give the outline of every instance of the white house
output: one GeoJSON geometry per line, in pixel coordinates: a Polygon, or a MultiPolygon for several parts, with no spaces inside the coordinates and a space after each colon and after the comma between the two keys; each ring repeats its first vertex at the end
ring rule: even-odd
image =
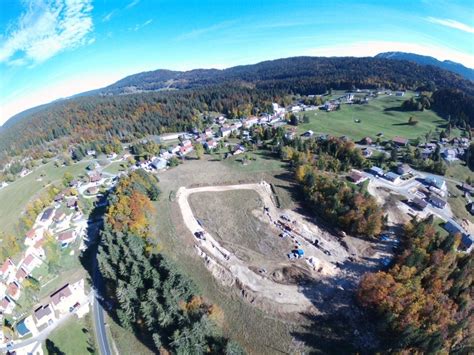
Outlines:
{"type": "Polygon", "coordinates": [[[25,269],[28,273],[31,273],[34,269],[38,267],[42,264],[42,260],[32,254],[27,254],[27,255],[21,264],[21,268],[25,269]]]}
{"type": "Polygon", "coordinates": [[[8,296],[4,296],[0,302],[0,311],[4,313],[5,314],[10,314],[12,313],[15,306],[15,304],[8,296]]]}
{"type": "Polygon", "coordinates": [[[10,282],[14,276],[16,272],[16,267],[12,260],[8,257],[3,264],[1,269],[0,272],[0,278],[6,282],[10,282]]]}
{"type": "Polygon", "coordinates": [[[44,229],[42,228],[31,228],[26,234],[24,244],[27,246],[32,246],[36,243],[43,238],[44,234],[44,229]]]}
{"type": "Polygon", "coordinates": [[[65,314],[69,312],[71,308],[75,308],[81,304],[87,301],[87,296],[84,291],[84,280],[83,279],[73,284],[67,284],[62,287],[50,295],[51,303],[52,308],[60,314],[65,314]]]}
{"type": "Polygon", "coordinates": [[[220,130],[220,134],[222,137],[226,137],[230,136],[231,132],[232,134],[232,129],[229,127],[221,127],[220,130]]]}

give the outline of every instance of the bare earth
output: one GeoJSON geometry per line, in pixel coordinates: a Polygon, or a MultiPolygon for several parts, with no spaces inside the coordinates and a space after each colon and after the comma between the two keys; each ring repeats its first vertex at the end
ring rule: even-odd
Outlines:
{"type": "MultiPolygon", "coordinates": [[[[222,186],[212,186],[192,188],[180,187],[176,196],[186,228],[194,235],[198,230],[204,232],[205,239],[194,238],[196,251],[203,259],[207,268],[220,283],[228,287],[237,287],[246,301],[260,308],[280,314],[297,313],[309,313],[318,314],[325,313],[324,305],[329,299],[338,298],[346,291],[354,288],[363,273],[380,267],[381,258],[391,257],[391,245],[384,243],[376,243],[350,237],[339,237],[321,229],[305,216],[291,210],[278,209],[275,205],[273,195],[269,184],[264,181],[257,183],[222,186]],[[247,250],[252,257],[245,255],[245,248],[240,248],[238,253],[230,243],[224,243],[220,237],[214,236],[202,227],[194,214],[188,199],[194,193],[250,190],[256,192],[266,209],[254,210],[250,212],[265,225],[267,231],[274,236],[274,247],[282,249],[280,255],[270,257],[265,253],[247,250]],[[304,257],[291,262],[285,255],[297,246],[304,250],[304,257]],[[287,238],[278,237],[287,225],[287,238]]],[[[339,298],[341,305],[346,302],[339,298]]]]}

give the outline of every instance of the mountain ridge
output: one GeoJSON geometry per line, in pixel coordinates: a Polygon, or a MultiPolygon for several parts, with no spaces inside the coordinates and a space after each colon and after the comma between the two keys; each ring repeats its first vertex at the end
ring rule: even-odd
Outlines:
{"type": "Polygon", "coordinates": [[[381,58],[393,60],[405,60],[417,63],[423,65],[430,65],[438,67],[443,69],[448,70],[460,75],[469,80],[474,81],[474,69],[465,66],[459,63],[455,62],[451,60],[447,60],[441,61],[433,57],[429,56],[421,55],[413,53],[393,51],[394,52],[383,52],[378,54],[373,58],[381,58]]]}

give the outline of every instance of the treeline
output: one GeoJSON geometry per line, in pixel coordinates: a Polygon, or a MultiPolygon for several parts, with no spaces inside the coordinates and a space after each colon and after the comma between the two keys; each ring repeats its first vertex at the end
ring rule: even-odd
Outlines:
{"type": "Polygon", "coordinates": [[[129,141],[147,136],[176,131],[187,131],[203,125],[200,113],[210,111],[221,112],[232,118],[259,112],[270,112],[272,100],[283,100],[277,94],[242,86],[222,85],[191,90],[160,92],[108,97],[84,97],[57,103],[23,118],[12,126],[4,129],[0,132],[0,157],[20,155],[27,147],[43,151],[51,150],[50,143],[62,137],[67,137],[69,145],[101,141],[109,141],[115,138],[121,141],[129,141]]]}
{"type": "Polygon", "coordinates": [[[454,88],[442,89],[434,92],[432,96],[432,109],[447,117],[451,123],[462,128],[474,127],[474,93],[467,93],[454,88]]]}
{"type": "Polygon", "coordinates": [[[382,352],[403,353],[454,353],[463,354],[472,353],[472,341],[473,307],[472,300],[474,268],[472,254],[461,254],[456,251],[461,239],[459,235],[442,236],[436,232],[432,218],[420,221],[414,219],[406,225],[402,240],[403,252],[388,271],[366,274],[360,284],[357,297],[361,305],[373,311],[379,318],[379,329],[384,336],[385,347],[382,352]]]}
{"type": "Polygon", "coordinates": [[[112,137],[124,141],[140,138],[150,134],[158,134],[180,130],[187,130],[203,124],[200,114],[211,111],[224,113],[231,118],[271,111],[271,102],[285,103],[285,97],[294,94],[322,94],[331,89],[377,88],[382,87],[394,89],[416,89],[429,83],[440,90],[434,94],[434,108],[460,122],[467,122],[473,119],[472,111],[474,88],[471,82],[449,72],[433,67],[404,62],[371,58],[322,58],[298,57],[265,62],[254,65],[236,67],[223,70],[198,70],[187,72],[173,72],[165,71],[145,73],[130,77],[103,91],[104,94],[115,93],[128,93],[129,85],[141,90],[164,88],[176,88],[181,90],[148,92],[128,95],[82,96],[44,106],[13,118],[0,129],[0,163],[8,156],[18,155],[29,148],[42,152],[51,150],[51,141],[57,141],[66,146],[84,141],[107,140],[112,137]],[[450,92],[449,88],[460,89],[460,93],[450,92]],[[169,86],[170,79],[173,83],[169,86]]]}
{"type": "Polygon", "coordinates": [[[149,229],[149,222],[151,215],[151,201],[158,198],[156,179],[142,170],[138,170],[125,177],[121,178],[115,190],[109,197],[110,205],[106,213],[101,243],[98,252],[98,261],[100,270],[106,282],[107,298],[115,305],[113,313],[122,327],[133,332],[156,353],[196,354],[213,353],[242,354],[240,347],[220,334],[219,326],[223,320],[223,314],[218,306],[210,304],[197,294],[194,284],[163,256],[149,252],[153,247],[149,229]]]}

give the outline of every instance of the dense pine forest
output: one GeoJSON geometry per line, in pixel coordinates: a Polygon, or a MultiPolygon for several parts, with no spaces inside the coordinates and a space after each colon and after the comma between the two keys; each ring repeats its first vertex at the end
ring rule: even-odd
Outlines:
{"type": "Polygon", "coordinates": [[[293,94],[323,94],[331,88],[349,90],[356,88],[422,89],[434,91],[432,107],[455,124],[474,126],[473,102],[474,84],[455,74],[435,67],[418,65],[410,62],[370,58],[323,58],[297,57],[220,70],[196,70],[185,72],[158,71],[138,74],[124,79],[109,87],[73,98],[35,108],[14,117],[0,128],[0,162],[8,156],[20,155],[26,148],[43,152],[49,150],[53,141],[67,146],[71,143],[118,139],[124,141],[147,135],[187,129],[201,125],[201,113],[211,111],[220,112],[232,117],[271,111],[271,102],[285,103],[284,98],[293,94]]]}
{"type": "Polygon", "coordinates": [[[121,179],[109,197],[110,205],[106,213],[101,242],[98,253],[99,268],[106,281],[107,299],[114,303],[113,315],[122,327],[132,332],[156,353],[195,354],[213,353],[218,354],[242,354],[239,346],[221,335],[219,326],[223,320],[222,310],[218,306],[209,303],[199,295],[194,284],[161,254],[151,253],[156,240],[149,230],[149,219],[153,212],[151,201],[157,199],[159,195],[156,179],[141,169],[121,179]]]}

